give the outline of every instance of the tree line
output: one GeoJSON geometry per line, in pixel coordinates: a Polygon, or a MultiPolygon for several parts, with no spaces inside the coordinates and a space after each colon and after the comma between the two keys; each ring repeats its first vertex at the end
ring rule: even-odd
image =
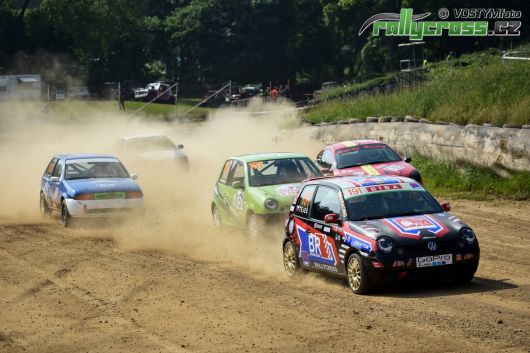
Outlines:
{"type": "MultiPolygon", "coordinates": [[[[438,8],[496,8],[500,5],[493,1],[417,0],[102,0],[0,0],[0,68],[5,73],[43,73],[50,80],[60,80],[66,77],[80,77],[93,88],[107,81],[135,80],[144,82],[161,79],[193,84],[213,85],[230,80],[241,82],[295,82],[317,85],[324,81],[348,81],[368,79],[397,69],[400,58],[409,58],[409,53],[396,45],[407,39],[395,37],[373,37],[367,31],[359,36],[359,29],[370,16],[382,12],[398,13],[402,7],[414,8],[414,13],[432,12],[431,19],[435,20],[438,8]]],[[[528,38],[525,20],[528,16],[528,1],[503,1],[502,8],[519,10],[523,12],[521,37],[453,38],[425,38],[425,56],[430,61],[442,59],[450,53],[456,54],[493,47],[507,48],[528,38]]]]}

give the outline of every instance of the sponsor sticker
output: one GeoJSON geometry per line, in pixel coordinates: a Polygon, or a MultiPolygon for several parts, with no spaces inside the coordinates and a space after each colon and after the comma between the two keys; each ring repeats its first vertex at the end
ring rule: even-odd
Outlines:
{"type": "Polygon", "coordinates": [[[301,258],[330,266],[336,266],[337,262],[334,248],[334,239],[331,239],[331,243],[326,235],[319,233],[311,233],[298,226],[297,227],[297,232],[301,247],[300,245],[301,258]]]}
{"type": "Polygon", "coordinates": [[[445,254],[441,255],[437,255],[420,257],[416,258],[416,268],[431,267],[438,266],[449,265],[453,263],[452,258],[452,254],[445,254]]]}
{"type": "Polygon", "coordinates": [[[125,199],[125,192],[113,192],[109,193],[95,193],[94,195],[94,199],[97,200],[119,199],[125,199]]]}
{"type": "Polygon", "coordinates": [[[344,242],[352,247],[354,247],[362,251],[369,252],[373,249],[370,243],[349,233],[345,232],[345,238],[344,242]]]}
{"type": "Polygon", "coordinates": [[[365,191],[369,192],[388,191],[394,190],[398,190],[402,189],[402,185],[398,184],[386,184],[384,185],[367,186],[365,191]]]}
{"type": "Polygon", "coordinates": [[[299,186],[294,186],[290,185],[292,186],[282,186],[275,189],[276,193],[280,196],[296,196],[300,188],[299,186]]]}
{"type": "Polygon", "coordinates": [[[388,165],[382,168],[383,169],[386,171],[391,171],[396,172],[400,170],[404,169],[404,166],[398,165],[388,165]]]}
{"type": "Polygon", "coordinates": [[[443,236],[449,231],[443,224],[439,223],[433,218],[426,215],[417,215],[419,216],[401,217],[390,218],[383,220],[387,222],[399,235],[417,239],[421,237],[421,230],[425,230],[439,237],[443,236]]]}

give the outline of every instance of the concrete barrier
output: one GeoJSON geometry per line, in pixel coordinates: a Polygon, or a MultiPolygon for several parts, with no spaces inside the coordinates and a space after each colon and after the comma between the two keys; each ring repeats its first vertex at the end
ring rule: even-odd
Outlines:
{"type": "Polygon", "coordinates": [[[388,122],[384,123],[360,123],[345,125],[336,125],[314,126],[305,125],[301,127],[312,138],[320,140],[327,144],[346,140],[359,139],[374,139],[383,141],[391,145],[404,155],[418,154],[438,160],[468,161],[476,164],[494,168],[499,171],[508,170],[530,171],[530,129],[524,129],[489,127],[473,125],[464,126],[452,125],[440,125],[409,122],[388,122]]]}

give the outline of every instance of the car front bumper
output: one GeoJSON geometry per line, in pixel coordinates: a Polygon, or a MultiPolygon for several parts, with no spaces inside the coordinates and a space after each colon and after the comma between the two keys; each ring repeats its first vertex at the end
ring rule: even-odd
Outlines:
{"type": "Polygon", "coordinates": [[[132,213],[144,213],[144,198],[135,198],[133,199],[121,199],[99,200],[79,200],[67,199],[66,204],[69,212],[72,217],[99,217],[120,216],[132,213]]]}
{"type": "Polygon", "coordinates": [[[480,250],[469,250],[465,251],[452,253],[452,264],[426,267],[416,267],[416,257],[389,261],[379,261],[375,258],[368,257],[364,257],[363,260],[370,282],[377,283],[393,282],[403,280],[450,278],[467,273],[475,273],[479,264],[480,254],[480,250]]]}

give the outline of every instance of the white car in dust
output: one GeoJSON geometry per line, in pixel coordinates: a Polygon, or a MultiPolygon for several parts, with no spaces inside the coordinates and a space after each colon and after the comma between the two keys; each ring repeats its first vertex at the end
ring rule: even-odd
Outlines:
{"type": "Polygon", "coordinates": [[[121,138],[118,144],[118,147],[121,153],[125,155],[129,159],[133,159],[137,161],[150,162],[157,162],[158,165],[168,162],[176,165],[179,170],[187,170],[189,166],[188,157],[181,150],[185,147],[181,144],[175,144],[167,135],[161,134],[146,134],[144,135],[126,136],[121,138]]]}

